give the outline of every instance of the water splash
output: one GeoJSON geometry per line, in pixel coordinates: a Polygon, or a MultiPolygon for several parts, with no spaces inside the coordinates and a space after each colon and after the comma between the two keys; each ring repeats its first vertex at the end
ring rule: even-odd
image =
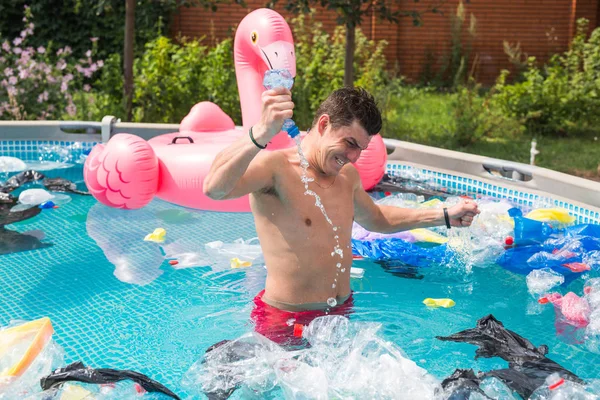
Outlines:
{"type": "MultiPolygon", "coordinates": [[[[301,140],[299,136],[293,138],[297,146],[298,152],[300,159],[300,165],[302,169],[301,181],[304,185],[305,190],[304,194],[312,196],[315,198],[315,205],[320,209],[326,220],[332,227],[336,244],[331,254],[332,258],[337,255],[342,259],[344,254],[339,242],[339,237],[336,233],[340,227],[335,226],[327,214],[325,209],[321,201],[320,196],[313,191],[309,189],[308,184],[314,181],[314,178],[309,177],[307,172],[309,165],[301,147],[301,140]]],[[[336,265],[336,275],[332,284],[332,289],[336,289],[340,270],[342,265],[339,261],[336,265]]],[[[335,307],[337,305],[337,301],[335,297],[329,297],[327,300],[327,304],[331,307],[335,307]]]]}

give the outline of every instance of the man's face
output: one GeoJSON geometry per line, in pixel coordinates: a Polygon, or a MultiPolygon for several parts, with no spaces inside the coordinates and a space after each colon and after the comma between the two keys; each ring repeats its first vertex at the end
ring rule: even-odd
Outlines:
{"type": "Polygon", "coordinates": [[[357,161],[362,151],[366,149],[371,139],[365,129],[361,127],[359,123],[355,121],[349,126],[340,127],[333,129],[329,121],[328,117],[326,117],[327,122],[324,127],[321,125],[323,133],[319,142],[319,150],[318,150],[320,166],[324,174],[329,175],[337,175],[346,163],[353,163],[357,161]]]}

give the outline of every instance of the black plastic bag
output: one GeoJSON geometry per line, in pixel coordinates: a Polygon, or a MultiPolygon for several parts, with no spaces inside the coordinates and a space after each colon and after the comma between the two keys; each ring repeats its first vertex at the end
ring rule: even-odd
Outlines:
{"type": "Polygon", "coordinates": [[[465,330],[446,337],[436,336],[439,340],[470,343],[478,346],[475,358],[482,357],[486,358],[499,357],[509,362],[509,368],[487,372],[484,376],[493,376],[501,380],[510,388],[518,393],[524,398],[528,398],[538,387],[542,385],[547,377],[553,373],[557,373],[564,378],[580,384],[584,383],[580,378],[557,363],[546,357],[549,348],[545,345],[536,347],[529,341],[516,333],[505,328],[492,314],[478,320],[476,328],[465,330]]]}
{"type": "Polygon", "coordinates": [[[180,400],[178,396],[161,384],[140,373],[127,370],[104,369],[94,369],[89,367],[85,367],[82,362],[75,362],[63,368],[59,368],[51,374],[41,379],[41,386],[44,391],[50,389],[57,387],[66,382],[73,381],[96,384],[102,384],[118,382],[124,380],[131,380],[139,384],[148,392],[157,392],[162,393],[175,399],[180,400]]]}

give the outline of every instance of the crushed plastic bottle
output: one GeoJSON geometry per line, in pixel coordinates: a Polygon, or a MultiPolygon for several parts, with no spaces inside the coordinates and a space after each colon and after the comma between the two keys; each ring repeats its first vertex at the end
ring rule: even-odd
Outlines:
{"type": "Polygon", "coordinates": [[[535,296],[546,293],[553,288],[564,283],[564,276],[547,267],[531,271],[526,278],[529,293],[535,296]]]}
{"type": "MultiPolygon", "coordinates": [[[[271,70],[267,70],[264,75],[263,84],[264,87],[270,90],[274,88],[281,87],[291,90],[294,82],[294,78],[292,77],[290,72],[286,69],[275,69],[271,70]]],[[[291,138],[293,138],[299,134],[300,132],[294,121],[291,119],[285,119],[282,129],[286,131],[291,138]]]]}
{"type": "Polygon", "coordinates": [[[530,396],[529,400],[598,400],[598,396],[588,392],[584,386],[575,383],[563,378],[557,373],[553,373],[546,378],[545,383],[541,386],[530,396]]]}

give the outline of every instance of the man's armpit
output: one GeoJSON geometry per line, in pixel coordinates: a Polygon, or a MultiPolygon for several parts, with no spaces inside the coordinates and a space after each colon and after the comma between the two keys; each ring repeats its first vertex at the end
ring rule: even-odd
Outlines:
{"type": "Polygon", "coordinates": [[[277,197],[278,195],[277,191],[274,186],[270,186],[261,189],[256,192],[258,194],[265,195],[269,195],[277,197]]]}

